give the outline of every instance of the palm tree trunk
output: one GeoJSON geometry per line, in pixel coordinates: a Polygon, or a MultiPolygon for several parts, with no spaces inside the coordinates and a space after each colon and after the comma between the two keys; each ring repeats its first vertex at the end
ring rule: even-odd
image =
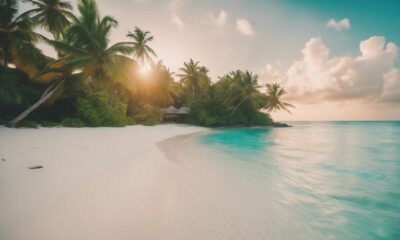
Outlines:
{"type": "Polygon", "coordinates": [[[245,97],[244,99],[242,99],[239,103],[234,109],[231,114],[231,116],[235,113],[238,108],[246,99],[245,97]]]}
{"type": "Polygon", "coordinates": [[[19,115],[14,119],[7,124],[7,127],[11,127],[12,128],[16,127],[17,124],[40,106],[56,92],[63,82],[63,79],[62,81],[55,83],[49,86],[42,95],[40,99],[27,109],[19,115]]]}

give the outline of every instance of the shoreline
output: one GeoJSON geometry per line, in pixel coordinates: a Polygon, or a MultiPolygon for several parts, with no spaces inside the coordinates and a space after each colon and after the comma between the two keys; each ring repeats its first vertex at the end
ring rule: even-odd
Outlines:
{"type": "Polygon", "coordinates": [[[176,162],[178,158],[177,159],[177,155],[179,152],[179,148],[177,152],[174,147],[186,140],[199,136],[208,132],[213,129],[206,129],[204,130],[199,130],[201,131],[191,133],[173,136],[169,138],[163,140],[156,143],[155,144],[159,150],[159,151],[163,153],[166,158],[172,162],[176,162]]]}

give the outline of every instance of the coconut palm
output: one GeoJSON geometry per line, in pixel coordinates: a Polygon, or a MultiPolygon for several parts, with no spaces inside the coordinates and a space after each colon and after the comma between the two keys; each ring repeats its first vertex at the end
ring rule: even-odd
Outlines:
{"type": "Polygon", "coordinates": [[[53,82],[38,101],[10,123],[9,126],[14,126],[43,103],[58,90],[60,85],[73,73],[81,75],[95,90],[107,88],[112,92],[112,82],[118,82],[125,84],[130,84],[130,78],[126,75],[123,67],[128,62],[134,61],[122,54],[128,54],[132,52],[132,47],[127,43],[123,42],[117,43],[109,47],[108,45],[110,30],[117,25],[116,20],[108,16],[100,17],[96,4],[94,0],[81,0],[78,5],[78,8],[81,16],[74,21],[70,28],[66,31],[65,38],[61,41],[56,41],[46,40],[50,43],[60,52],[62,57],[51,64],[40,78],[48,79],[53,82]]]}
{"type": "Polygon", "coordinates": [[[40,35],[34,32],[32,20],[21,15],[17,16],[17,1],[13,0],[0,0],[0,47],[1,61],[2,65],[6,67],[10,64],[14,64],[18,68],[28,73],[31,78],[38,73],[38,69],[40,66],[45,64],[46,59],[42,53],[34,44],[40,37],[40,35]]]}
{"type": "Polygon", "coordinates": [[[225,96],[223,96],[223,103],[228,106],[234,107],[231,113],[233,115],[236,111],[242,104],[246,102],[256,109],[260,109],[263,97],[261,93],[259,92],[258,88],[260,87],[258,84],[258,76],[251,73],[247,71],[243,72],[238,70],[231,73],[224,77],[228,83],[228,87],[225,92],[225,96]]]}
{"type": "Polygon", "coordinates": [[[86,79],[94,85],[100,85],[105,86],[113,80],[128,80],[120,67],[124,65],[119,63],[132,62],[132,60],[124,55],[132,53],[133,49],[131,45],[127,42],[119,42],[109,47],[109,36],[112,28],[116,27],[118,23],[115,19],[109,16],[101,17],[98,11],[97,6],[94,0],[81,0],[77,6],[81,16],[74,21],[70,28],[66,32],[64,41],[50,41],[61,54],[62,56],[59,61],[74,71],[78,71],[82,73],[86,79]],[[114,79],[117,72],[119,77],[114,79]]]}
{"type": "Polygon", "coordinates": [[[153,67],[153,71],[157,72],[156,73],[156,77],[158,92],[159,96],[158,97],[161,101],[160,100],[162,106],[168,106],[175,103],[175,99],[177,98],[179,90],[179,83],[175,81],[173,77],[173,73],[161,63],[161,60],[158,64],[153,67]]]}
{"type": "Polygon", "coordinates": [[[43,71],[33,80],[37,82],[50,83],[39,99],[36,102],[23,112],[7,124],[8,127],[14,127],[21,121],[40,106],[51,98],[61,88],[67,78],[71,77],[71,73],[70,73],[58,65],[57,60],[47,65],[43,71]]]}
{"type": "Polygon", "coordinates": [[[140,28],[136,27],[135,28],[132,32],[128,32],[127,37],[131,38],[135,41],[132,42],[133,46],[133,55],[134,59],[138,60],[142,65],[146,63],[153,63],[152,56],[157,58],[157,56],[154,50],[148,46],[148,43],[152,41],[154,38],[150,34],[150,32],[141,30],[140,28]]]}
{"type": "Polygon", "coordinates": [[[267,84],[267,104],[264,108],[269,112],[280,110],[284,110],[290,113],[291,113],[288,108],[290,108],[288,107],[294,108],[294,106],[281,100],[282,96],[287,92],[277,83],[273,83],[275,84],[267,84]]]}
{"type": "Polygon", "coordinates": [[[71,23],[71,19],[75,18],[71,12],[72,6],[68,1],[56,0],[25,0],[26,2],[30,2],[34,7],[34,8],[24,13],[23,15],[32,16],[33,22],[40,25],[50,32],[56,39],[60,39],[60,38],[64,32],[71,23]]]}
{"type": "Polygon", "coordinates": [[[199,66],[199,62],[198,61],[194,62],[193,59],[190,59],[189,62],[185,62],[184,67],[179,69],[179,71],[183,73],[177,74],[178,78],[179,77],[183,87],[186,91],[190,97],[194,97],[198,95],[203,93],[207,86],[209,86],[211,82],[210,78],[207,76],[208,70],[208,69],[203,66],[199,66]]]}
{"type": "Polygon", "coordinates": [[[172,104],[174,104],[180,92],[180,84],[174,80],[172,72],[165,66],[160,62],[154,63],[150,66],[150,71],[142,78],[137,79],[135,84],[138,88],[137,93],[134,97],[136,101],[142,104],[149,104],[161,107],[166,107],[172,104]]]}

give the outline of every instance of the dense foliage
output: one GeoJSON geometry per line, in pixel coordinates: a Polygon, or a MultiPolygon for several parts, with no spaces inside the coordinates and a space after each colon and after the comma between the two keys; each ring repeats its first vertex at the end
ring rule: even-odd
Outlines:
{"type": "Polygon", "coordinates": [[[212,127],[239,125],[271,125],[273,121],[267,112],[281,109],[286,110],[293,105],[280,101],[285,92],[278,84],[263,85],[258,82],[258,77],[250,72],[237,70],[220,77],[218,81],[213,81],[208,75],[208,69],[192,59],[184,63],[177,74],[173,73],[160,61],[154,61],[157,56],[155,52],[149,45],[154,39],[150,32],[144,31],[137,27],[127,33],[125,41],[111,44],[109,36],[118,23],[113,17],[101,15],[95,0],[79,0],[77,7],[77,16],[72,13],[72,5],[69,1],[55,0],[26,0],[32,4],[32,8],[18,16],[17,0],[0,0],[0,86],[0,121],[11,126],[37,127],[38,123],[43,126],[59,126],[74,127],[123,126],[136,123],[147,125],[159,124],[163,118],[162,109],[171,105],[190,107],[191,111],[181,122],[212,127]],[[41,42],[49,44],[59,53],[56,59],[45,56],[36,45],[41,42]],[[53,38],[46,37],[36,32],[38,28],[46,29],[53,38]]]}
{"type": "Polygon", "coordinates": [[[130,123],[131,121],[127,116],[127,104],[120,100],[118,96],[113,96],[106,92],[94,92],[96,93],[91,93],[86,96],[78,98],[76,103],[77,115],[79,119],[80,119],[88,126],[96,127],[101,126],[124,126],[130,123]]]}
{"type": "Polygon", "coordinates": [[[16,115],[21,112],[26,108],[30,106],[38,97],[39,99],[42,89],[42,87],[36,84],[31,81],[26,73],[20,70],[14,69],[8,69],[0,66],[0,116],[6,116],[10,117],[16,115]]]}

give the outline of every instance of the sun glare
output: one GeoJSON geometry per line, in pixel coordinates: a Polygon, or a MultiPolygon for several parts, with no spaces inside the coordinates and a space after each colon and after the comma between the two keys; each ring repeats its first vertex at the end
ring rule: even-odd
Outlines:
{"type": "Polygon", "coordinates": [[[142,75],[147,75],[150,71],[150,66],[148,64],[144,64],[140,66],[139,69],[139,73],[142,75]]]}

